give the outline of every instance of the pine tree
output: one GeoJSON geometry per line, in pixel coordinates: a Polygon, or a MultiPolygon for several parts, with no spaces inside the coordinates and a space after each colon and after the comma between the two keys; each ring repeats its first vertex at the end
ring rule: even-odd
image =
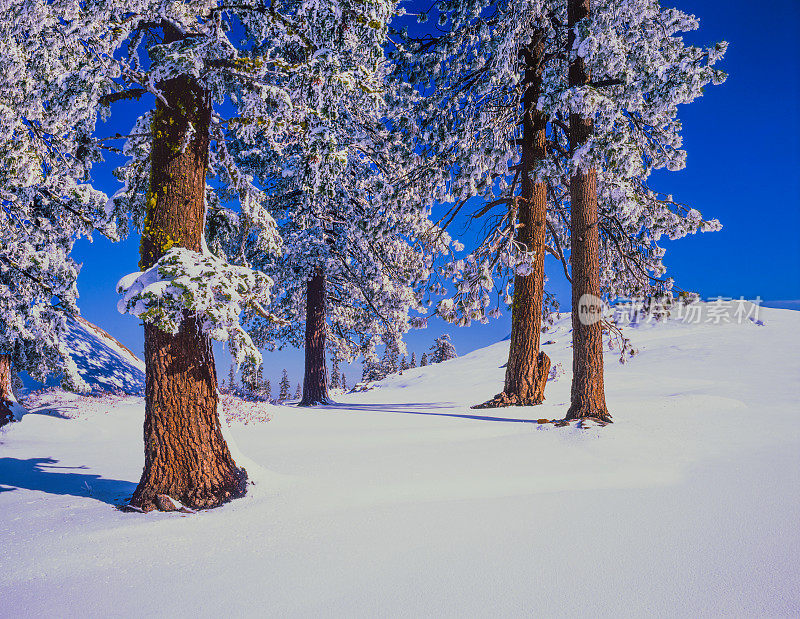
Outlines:
{"type": "Polygon", "coordinates": [[[298,383],[294,395],[295,399],[300,399],[302,396],[302,389],[300,383],[298,383]]]}
{"type": "Polygon", "coordinates": [[[410,367],[407,361],[406,356],[403,356],[400,361],[399,367],[399,371],[401,374],[410,367]]]}
{"type": "Polygon", "coordinates": [[[235,366],[232,361],[229,366],[228,379],[228,393],[235,394],[237,390],[236,388],[235,373],[235,366]]]}
{"type": "Polygon", "coordinates": [[[420,367],[424,367],[427,366],[428,362],[427,354],[423,353],[420,360],[420,367]]]}
{"type": "Polygon", "coordinates": [[[334,353],[331,357],[331,368],[330,387],[333,389],[339,389],[340,385],[340,379],[339,360],[338,355],[334,353]]]}
{"type": "Polygon", "coordinates": [[[416,366],[416,359],[415,352],[412,352],[409,367],[411,368],[415,368],[416,366]]]}
{"type": "MultiPolygon", "coordinates": [[[[249,7],[140,1],[132,12],[115,0],[78,6],[70,0],[19,3],[20,19],[4,20],[3,42],[0,65],[22,69],[8,72],[22,87],[13,89],[15,101],[5,101],[9,88],[0,87],[0,123],[17,143],[9,160],[16,162],[2,179],[3,190],[29,199],[15,202],[38,209],[43,203],[66,223],[74,215],[85,233],[104,226],[110,236],[123,236],[129,219],[142,231],[140,271],[120,280],[120,308],[145,322],[146,403],[145,408],[145,469],[130,504],[135,510],[174,509],[173,499],[193,508],[212,508],[246,491],[246,472],[236,466],[222,436],[217,411],[217,383],[210,338],[228,341],[237,362],[261,356],[239,321],[245,307],[257,312],[270,302],[271,279],[247,266],[231,265],[222,249],[227,221],[249,230],[265,252],[278,251],[279,238],[265,205],[266,196],[230,155],[234,144],[274,149],[298,139],[293,127],[303,126],[315,111],[290,105],[295,97],[288,79],[304,80],[317,70],[314,54],[289,26],[302,8],[295,2],[272,2],[269,11],[254,11],[249,7]],[[106,116],[114,103],[150,93],[156,105],[137,120],[121,151],[128,159],[115,174],[125,184],[112,200],[74,179],[86,179],[109,142],[92,136],[99,114],[106,116]],[[221,105],[233,106],[237,123],[211,122],[221,105]],[[240,198],[240,213],[223,208],[219,196],[240,198]],[[269,62],[263,62],[254,47],[269,46],[269,62]],[[34,171],[53,169],[49,179],[34,171]],[[206,183],[207,175],[215,176],[214,187],[206,183]],[[227,38],[235,21],[236,37],[227,38]],[[260,126],[257,137],[249,127],[260,126]]],[[[47,295],[71,311],[69,296],[60,290],[71,277],[67,272],[47,295]]],[[[60,236],[60,255],[67,255],[77,229],[60,236]]],[[[57,327],[50,343],[58,352],[59,339],[57,327]]],[[[48,264],[69,266],[54,254],[48,264]]],[[[53,246],[48,242],[26,244],[32,248],[53,246]]],[[[30,212],[17,221],[37,220],[30,212]]]]}
{"type": "Polygon", "coordinates": [[[446,265],[442,273],[455,283],[456,295],[439,302],[437,314],[460,325],[501,315],[490,294],[497,280],[506,285],[505,303],[512,308],[512,335],[504,391],[486,405],[536,403],[543,390],[547,359],[537,353],[542,314],[541,260],[546,249],[559,259],[568,278],[569,274],[571,182],[578,169],[595,169],[597,184],[600,288],[606,298],[670,289],[672,280],[662,280],[664,250],[656,243],[661,236],[677,238],[699,230],[718,230],[720,224],[648,188],[647,179],[655,168],[680,169],[685,164],[676,116],[678,105],[695,99],[709,82],[720,83],[725,75],[713,67],[726,51],[724,43],[705,49],[685,45],[678,33],[696,28],[696,19],[673,9],[663,10],[655,0],[597,3],[596,9],[574,29],[567,27],[567,1],[544,0],[518,5],[506,0],[448,0],[436,3],[429,16],[441,24],[436,33],[402,30],[393,57],[401,69],[394,72],[431,93],[420,101],[414,132],[426,159],[435,201],[455,204],[443,219],[449,223],[468,203],[476,205],[475,217],[487,218],[486,235],[469,254],[446,265]],[[579,136],[571,135],[569,116],[596,120],[587,148],[574,149],[579,136]],[[592,81],[571,81],[570,59],[578,48],[592,81]],[[570,47],[578,32],[584,43],[570,47]]]}
{"type": "Polygon", "coordinates": [[[434,343],[430,348],[431,353],[430,362],[433,363],[439,363],[458,357],[455,348],[451,342],[449,334],[442,334],[440,337],[436,338],[434,343]]]}
{"type": "MultiPolygon", "coordinates": [[[[6,3],[0,23],[0,66],[4,67],[0,80],[0,151],[2,158],[0,172],[0,362],[10,370],[0,372],[0,408],[8,409],[12,402],[11,376],[23,371],[42,382],[52,375],[62,375],[62,387],[77,391],[88,391],[68,348],[69,321],[78,314],[76,283],[79,267],[70,255],[76,239],[97,232],[115,241],[118,237],[117,218],[103,207],[108,198],[87,182],[92,164],[100,159],[101,152],[92,136],[94,125],[93,96],[82,98],[71,77],[85,68],[86,58],[74,52],[75,37],[62,34],[64,9],[52,3],[15,2],[6,3]]],[[[109,86],[98,86],[98,95],[109,86]]],[[[85,85],[78,80],[79,91],[85,85]]]]}
{"type": "Polygon", "coordinates": [[[383,371],[385,376],[386,376],[399,372],[399,365],[398,360],[399,354],[397,348],[392,341],[386,344],[382,361],[383,371]]]}
{"type": "Polygon", "coordinates": [[[255,393],[260,397],[262,397],[264,392],[263,364],[263,363],[258,363],[255,382],[256,384],[255,393]]]}
{"type": "Polygon", "coordinates": [[[284,369],[279,385],[280,390],[279,394],[278,399],[281,402],[285,401],[289,399],[291,395],[291,385],[289,380],[287,371],[284,369]]]}
{"type": "Polygon", "coordinates": [[[281,256],[267,255],[245,243],[248,260],[275,279],[275,299],[268,309],[277,320],[257,316],[250,331],[259,342],[281,341],[304,347],[306,360],[302,406],[328,402],[328,378],[325,366],[326,350],[350,362],[360,353],[359,338],[368,333],[387,341],[398,339],[418,322],[410,314],[424,311],[420,291],[431,273],[432,256],[446,250],[450,238],[429,221],[429,207],[419,200],[421,181],[409,170],[417,157],[410,141],[395,129],[408,121],[407,101],[417,96],[408,86],[387,83],[388,64],[383,56],[388,32],[386,25],[397,6],[390,1],[368,3],[369,18],[364,18],[365,5],[359,0],[340,0],[308,9],[316,18],[302,22],[305,35],[326,52],[315,55],[318,74],[311,78],[299,72],[293,102],[300,108],[312,107],[316,114],[298,133],[298,143],[278,151],[263,149],[255,155],[250,147],[238,151],[245,166],[273,191],[273,215],[287,250],[281,256]]]}
{"type": "Polygon", "coordinates": [[[346,392],[348,388],[347,386],[346,377],[344,373],[342,371],[341,376],[341,389],[346,392]]]}
{"type": "MultiPolygon", "coordinates": [[[[572,294],[573,360],[573,376],[570,407],[566,419],[594,418],[607,422],[612,421],[605,402],[603,372],[603,342],[602,325],[598,320],[588,324],[580,306],[594,303],[601,298],[599,244],[597,187],[597,172],[593,166],[576,169],[570,179],[572,294]]],[[[594,124],[591,117],[572,112],[568,118],[572,153],[583,147],[592,137],[594,124]]],[[[590,16],[591,0],[568,0],[568,17],[570,48],[574,48],[576,37],[576,25],[590,16]]],[[[591,83],[590,70],[582,56],[576,55],[570,60],[569,73],[569,87],[582,87],[591,83]]]]}
{"type": "Polygon", "coordinates": [[[264,398],[267,402],[271,402],[271,384],[269,379],[267,379],[264,384],[263,392],[264,398]]]}

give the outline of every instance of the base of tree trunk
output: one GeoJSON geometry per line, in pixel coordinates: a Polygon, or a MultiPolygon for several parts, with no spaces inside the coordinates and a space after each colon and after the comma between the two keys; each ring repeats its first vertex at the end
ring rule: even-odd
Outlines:
{"type": "Polygon", "coordinates": [[[534,406],[542,404],[545,399],[544,392],[549,375],[549,371],[551,362],[548,356],[541,350],[538,355],[536,368],[535,379],[524,394],[505,391],[496,395],[491,399],[485,402],[471,407],[473,409],[480,409],[499,408],[513,406],[534,406]]]}
{"type": "Polygon", "coordinates": [[[584,420],[589,421],[593,421],[600,425],[606,425],[613,422],[612,416],[607,410],[587,405],[578,407],[574,406],[570,407],[564,420],[565,424],[571,421],[578,420],[580,426],[584,420]]]}
{"type": "Polygon", "coordinates": [[[336,403],[332,399],[322,397],[324,398],[304,398],[296,405],[299,407],[309,407],[331,405],[336,403]]]}
{"type": "Polygon", "coordinates": [[[208,484],[180,492],[170,491],[173,484],[168,480],[156,479],[152,485],[140,483],[129,503],[121,509],[133,511],[146,512],[155,510],[162,511],[190,511],[215,508],[246,494],[248,477],[244,468],[237,468],[221,483],[208,484]]]}

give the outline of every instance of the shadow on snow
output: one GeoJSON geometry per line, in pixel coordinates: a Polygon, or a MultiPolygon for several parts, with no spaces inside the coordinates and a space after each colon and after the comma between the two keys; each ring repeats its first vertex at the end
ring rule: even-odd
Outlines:
{"type": "Polygon", "coordinates": [[[21,489],[40,491],[51,494],[91,498],[114,506],[126,501],[133,493],[137,484],[127,481],[104,478],[97,474],[59,471],[74,471],[88,468],[84,466],[73,467],[67,466],[57,466],[57,460],[50,458],[38,458],[22,459],[4,457],[0,459],[0,493],[21,489]]]}
{"type": "Polygon", "coordinates": [[[314,408],[331,410],[369,412],[382,412],[446,417],[458,418],[482,421],[491,421],[513,423],[537,423],[536,419],[490,416],[477,414],[455,413],[435,412],[429,409],[442,409],[456,407],[455,403],[423,403],[381,404],[377,403],[371,404],[344,403],[321,406],[314,408]]]}

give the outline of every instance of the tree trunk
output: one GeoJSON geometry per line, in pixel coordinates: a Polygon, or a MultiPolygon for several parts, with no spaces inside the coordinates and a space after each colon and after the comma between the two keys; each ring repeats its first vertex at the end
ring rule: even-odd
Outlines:
{"type": "Polygon", "coordinates": [[[13,421],[15,417],[12,409],[16,403],[12,388],[12,371],[11,356],[8,354],[0,354],[0,427],[1,427],[13,421]]]}
{"type": "MultiPolygon", "coordinates": [[[[565,419],[593,418],[606,422],[612,421],[605,402],[603,372],[603,347],[602,324],[599,320],[585,320],[590,317],[581,312],[581,306],[600,302],[598,209],[596,171],[590,168],[578,170],[570,179],[571,219],[570,225],[571,247],[573,354],[573,378],[571,392],[571,405],[565,419]]],[[[587,142],[593,131],[593,120],[572,113],[569,120],[572,152],[587,142]]],[[[568,0],[568,19],[570,31],[570,49],[575,38],[574,29],[576,24],[590,14],[590,0],[568,0]]],[[[583,58],[575,57],[569,64],[569,86],[580,86],[590,83],[590,75],[583,58]]]]}
{"type": "Polygon", "coordinates": [[[331,403],[328,392],[325,356],[326,340],[325,307],[326,281],[325,274],[317,273],[307,283],[306,323],[305,340],[305,370],[303,388],[303,396],[299,406],[311,406],[331,403]]]}
{"type": "Polygon", "coordinates": [[[539,350],[541,337],[547,204],[546,183],[535,182],[531,177],[538,162],[546,157],[546,117],[537,109],[542,83],[544,44],[544,33],[538,31],[534,36],[534,41],[522,54],[526,67],[524,81],[528,86],[523,97],[523,132],[521,161],[522,165],[520,195],[517,201],[519,227],[516,233],[516,241],[535,254],[532,272],[525,276],[515,276],[512,312],[512,323],[508,362],[506,368],[504,392],[485,403],[473,408],[489,408],[515,405],[526,406],[542,404],[550,365],[550,358],[539,350]]]}
{"type": "MultiPolygon", "coordinates": [[[[218,400],[216,373],[210,340],[202,331],[195,316],[186,312],[178,335],[167,334],[150,325],[145,325],[145,350],[146,372],[144,435],[145,463],[141,479],[130,502],[131,506],[145,511],[174,509],[170,497],[193,509],[213,508],[246,492],[246,472],[236,466],[222,434],[217,410],[218,400]]],[[[191,77],[181,76],[157,85],[170,105],[157,101],[153,125],[152,167],[145,224],[141,245],[141,269],[147,269],[172,246],[201,251],[205,212],[204,195],[209,144],[210,102],[207,94],[191,77]],[[194,131],[188,144],[184,144],[190,122],[194,131]]]]}

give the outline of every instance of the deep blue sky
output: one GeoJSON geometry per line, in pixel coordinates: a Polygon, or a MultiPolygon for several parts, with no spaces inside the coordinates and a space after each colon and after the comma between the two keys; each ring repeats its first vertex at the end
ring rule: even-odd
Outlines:
{"type": "MultiPolygon", "coordinates": [[[[669,271],[683,289],[698,291],[703,297],[724,296],[771,300],[800,299],[800,52],[800,2],[796,0],[674,0],[661,2],[698,15],[701,21],[700,30],[687,36],[692,43],[707,44],[726,39],[731,45],[721,66],[730,76],[722,86],[709,87],[704,97],[680,110],[688,159],[687,169],[677,173],[660,173],[651,185],[700,210],[705,216],[718,218],[725,226],[721,232],[701,234],[668,244],[667,263],[669,271]]],[[[114,286],[120,277],[138,268],[138,236],[133,235],[123,243],[113,244],[98,236],[92,244],[80,240],[75,249],[76,259],[84,264],[79,278],[80,304],[84,316],[112,333],[138,354],[142,355],[142,329],[134,318],[117,314],[114,286]]],[[[460,354],[500,340],[511,329],[508,315],[489,324],[458,328],[435,321],[428,329],[408,334],[409,349],[420,355],[440,332],[449,332],[460,354]]],[[[265,376],[275,384],[285,366],[294,384],[302,378],[302,351],[287,350],[265,354],[265,376]]],[[[566,308],[570,292],[557,264],[549,264],[550,285],[566,308]]],[[[115,116],[109,133],[128,130],[135,119],[122,106],[114,108],[115,116]]],[[[109,166],[95,171],[99,185],[110,194],[116,190],[109,166]]],[[[361,374],[355,365],[347,374],[351,386],[361,374]]],[[[227,368],[227,358],[218,347],[219,368],[227,368]]]]}

